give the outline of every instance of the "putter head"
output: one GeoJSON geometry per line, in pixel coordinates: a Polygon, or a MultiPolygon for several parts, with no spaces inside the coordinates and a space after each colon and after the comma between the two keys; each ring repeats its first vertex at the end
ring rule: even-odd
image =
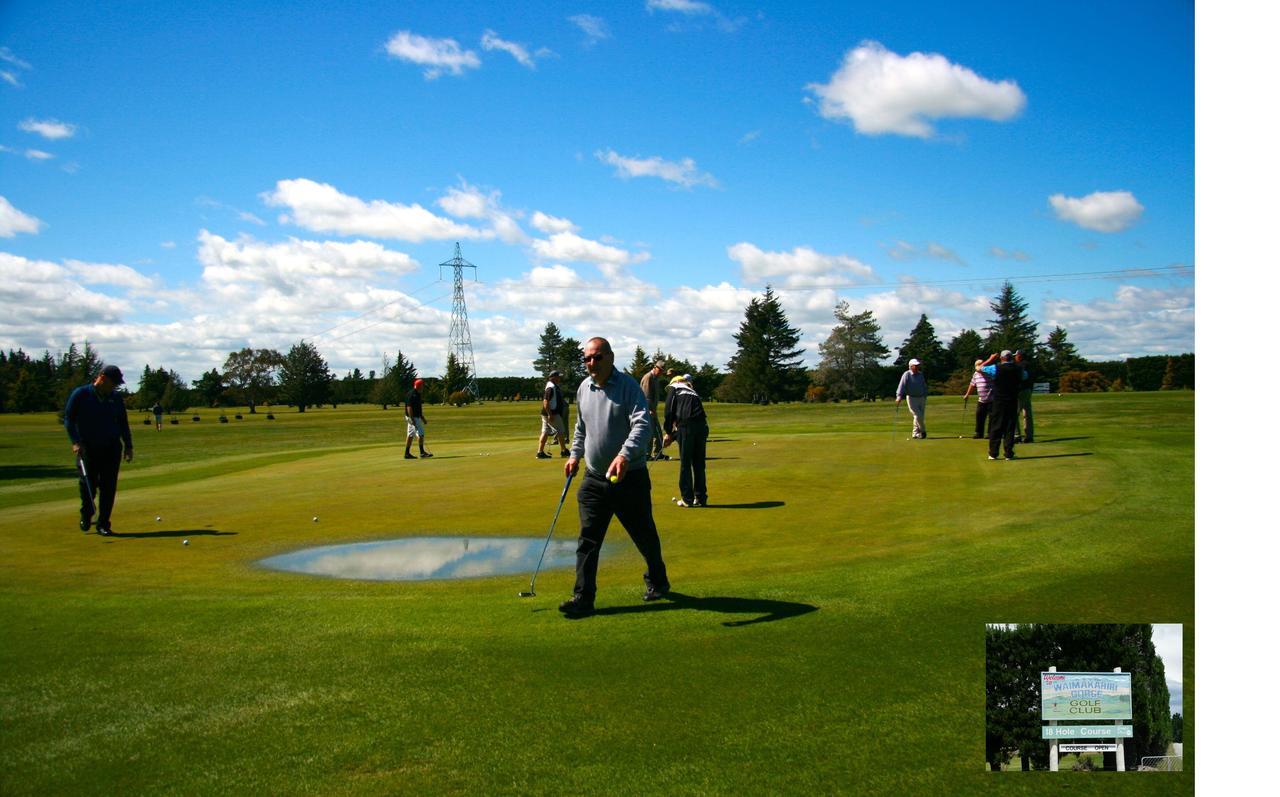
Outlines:
{"type": "Polygon", "coordinates": [[[521,591],[518,595],[518,597],[524,598],[536,596],[536,593],[531,591],[521,591]]]}

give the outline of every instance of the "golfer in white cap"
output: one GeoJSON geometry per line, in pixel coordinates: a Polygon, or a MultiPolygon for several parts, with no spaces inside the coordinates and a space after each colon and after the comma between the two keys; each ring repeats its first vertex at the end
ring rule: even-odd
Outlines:
{"type": "Polygon", "coordinates": [[[924,375],[921,371],[921,362],[913,357],[908,364],[908,369],[902,375],[896,394],[896,404],[900,405],[905,397],[913,419],[912,439],[923,439],[927,437],[925,425],[925,407],[928,390],[924,375]]]}

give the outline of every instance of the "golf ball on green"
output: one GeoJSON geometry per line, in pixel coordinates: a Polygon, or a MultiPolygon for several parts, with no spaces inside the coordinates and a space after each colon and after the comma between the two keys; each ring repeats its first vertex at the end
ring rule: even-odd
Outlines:
{"type": "Polygon", "coordinates": [[[182,544],[185,546],[189,544],[189,540],[185,539],[184,539],[182,544]]]}

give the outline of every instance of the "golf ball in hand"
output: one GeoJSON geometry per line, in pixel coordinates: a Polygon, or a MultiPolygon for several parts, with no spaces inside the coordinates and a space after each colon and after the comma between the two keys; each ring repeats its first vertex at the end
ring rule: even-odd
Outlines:
{"type": "Polygon", "coordinates": [[[620,478],[616,475],[613,475],[609,476],[609,481],[614,484],[618,483],[619,479],[620,478]]]}

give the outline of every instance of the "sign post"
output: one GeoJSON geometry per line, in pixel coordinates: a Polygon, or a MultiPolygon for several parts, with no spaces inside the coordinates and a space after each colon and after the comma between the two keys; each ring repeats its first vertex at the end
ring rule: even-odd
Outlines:
{"type": "Polygon", "coordinates": [[[1131,674],[1122,672],[1119,666],[1109,673],[1058,672],[1056,666],[1041,673],[1041,719],[1050,723],[1042,728],[1042,737],[1050,742],[1049,757],[1049,771],[1058,771],[1059,752],[1116,752],[1117,771],[1125,771],[1123,738],[1132,738],[1133,728],[1124,722],[1132,719],[1132,689],[1131,674]],[[1059,720],[1070,722],[1075,721],[1112,722],[1108,724],[1059,724],[1059,720]],[[1076,743],[1059,745],[1058,739],[1074,739],[1076,743]]]}

